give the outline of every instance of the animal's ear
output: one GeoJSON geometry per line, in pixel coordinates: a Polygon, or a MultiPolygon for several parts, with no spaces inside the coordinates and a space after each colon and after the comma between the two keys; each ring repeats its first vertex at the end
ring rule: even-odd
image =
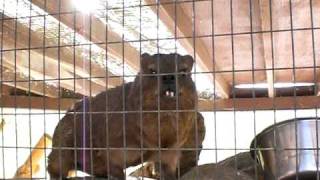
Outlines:
{"type": "Polygon", "coordinates": [[[147,69],[147,67],[150,62],[150,60],[151,56],[147,53],[143,53],[141,56],[141,71],[144,71],[142,70],[147,69]]]}
{"type": "Polygon", "coordinates": [[[140,71],[144,73],[149,73],[150,69],[153,67],[155,67],[154,63],[153,56],[152,56],[147,53],[143,53],[141,56],[141,69],[140,71]]]}
{"type": "Polygon", "coordinates": [[[141,59],[145,59],[151,57],[148,53],[145,53],[141,54],[141,59]]]}
{"type": "Polygon", "coordinates": [[[193,57],[189,55],[184,55],[186,56],[182,56],[181,59],[181,69],[182,69],[187,72],[190,72],[192,69],[194,62],[194,61],[193,57]]]}

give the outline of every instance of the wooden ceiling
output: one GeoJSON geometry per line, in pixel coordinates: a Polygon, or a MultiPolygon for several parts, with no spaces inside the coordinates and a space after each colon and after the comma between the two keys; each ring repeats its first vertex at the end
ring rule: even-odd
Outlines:
{"type": "MultiPolygon", "coordinates": [[[[252,98],[253,89],[236,89],[235,85],[262,83],[267,84],[267,88],[254,90],[255,94],[264,97],[278,97],[283,95],[283,89],[273,87],[277,83],[295,83],[304,82],[315,83],[311,89],[303,87],[299,95],[310,95],[310,91],[314,91],[313,95],[317,95],[320,57],[320,1],[292,0],[235,0],[231,1],[221,0],[176,1],[176,3],[170,0],[144,0],[144,6],[150,8],[154,13],[165,25],[175,38],[188,53],[195,56],[196,62],[200,68],[196,71],[207,76],[211,84],[215,85],[216,95],[220,98],[226,98],[243,97],[252,98]]],[[[2,58],[1,65],[2,84],[31,92],[40,95],[55,98],[59,97],[59,87],[87,96],[93,95],[122,83],[121,75],[116,75],[107,67],[103,66],[89,57],[83,55],[85,46],[65,43],[61,38],[48,36],[45,27],[34,30],[19,21],[15,17],[4,14],[1,19],[2,58]]],[[[56,0],[32,0],[31,3],[45,12],[40,18],[51,17],[55,18],[60,25],[71,29],[73,34],[81,35],[85,40],[95,45],[110,58],[117,60],[119,64],[124,63],[135,71],[139,69],[140,51],[128,42],[123,43],[123,37],[117,30],[110,27],[93,13],[87,14],[76,10],[71,0],[60,0],[58,4],[56,0]]],[[[286,89],[292,92],[292,88],[286,89]]]]}
{"type": "MultiPolygon", "coordinates": [[[[170,0],[161,0],[162,4],[159,9],[160,18],[173,30],[176,23],[177,37],[191,37],[196,36],[195,44],[195,50],[199,55],[199,64],[204,62],[205,70],[210,70],[215,69],[217,78],[216,85],[223,85],[224,94],[231,95],[230,90],[234,85],[243,84],[268,83],[268,97],[275,97],[274,83],[303,82],[307,82],[311,83],[318,82],[320,55],[320,1],[292,0],[263,0],[255,1],[245,0],[229,1],[223,0],[184,2],[180,1],[176,4],[170,4],[170,0]]],[[[150,4],[156,2],[151,0],[147,0],[150,4]]],[[[157,6],[153,6],[155,10],[157,6]]]]}

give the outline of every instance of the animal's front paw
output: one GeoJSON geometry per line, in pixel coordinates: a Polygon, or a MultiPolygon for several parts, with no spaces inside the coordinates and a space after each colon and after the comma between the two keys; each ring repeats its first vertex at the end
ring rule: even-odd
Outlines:
{"type": "Polygon", "coordinates": [[[163,175],[165,176],[160,179],[163,180],[175,180],[178,179],[174,176],[170,175],[163,175]]]}
{"type": "Polygon", "coordinates": [[[176,174],[175,170],[174,172],[166,165],[162,165],[161,168],[162,169],[157,171],[160,172],[160,176],[159,174],[160,178],[158,179],[163,180],[174,180],[178,179],[176,178],[176,174]]]}

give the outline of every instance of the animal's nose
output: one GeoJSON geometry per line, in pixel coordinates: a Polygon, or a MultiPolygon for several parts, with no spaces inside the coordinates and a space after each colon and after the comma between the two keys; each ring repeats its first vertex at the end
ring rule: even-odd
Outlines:
{"type": "Polygon", "coordinates": [[[174,97],[176,94],[175,77],[174,75],[164,75],[166,76],[162,76],[162,83],[161,87],[162,93],[164,96],[170,97],[174,97]]]}
{"type": "Polygon", "coordinates": [[[175,76],[173,75],[164,75],[166,76],[162,76],[162,80],[164,84],[174,84],[175,82],[175,76]]]}

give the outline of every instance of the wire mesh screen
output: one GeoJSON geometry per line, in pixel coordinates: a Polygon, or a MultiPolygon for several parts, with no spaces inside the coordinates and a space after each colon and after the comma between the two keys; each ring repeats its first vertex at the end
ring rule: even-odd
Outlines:
{"type": "Polygon", "coordinates": [[[318,107],[320,101],[318,83],[320,55],[320,0],[118,0],[0,0],[1,21],[0,90],[0,179],[32,178],[37,179],[62,179],[79,177],[109,179],[179,179],[183,180],[204,179],[260,179],[278,179],[282,180],[299,179],[320,179],[319,168],[318,107]]]}

